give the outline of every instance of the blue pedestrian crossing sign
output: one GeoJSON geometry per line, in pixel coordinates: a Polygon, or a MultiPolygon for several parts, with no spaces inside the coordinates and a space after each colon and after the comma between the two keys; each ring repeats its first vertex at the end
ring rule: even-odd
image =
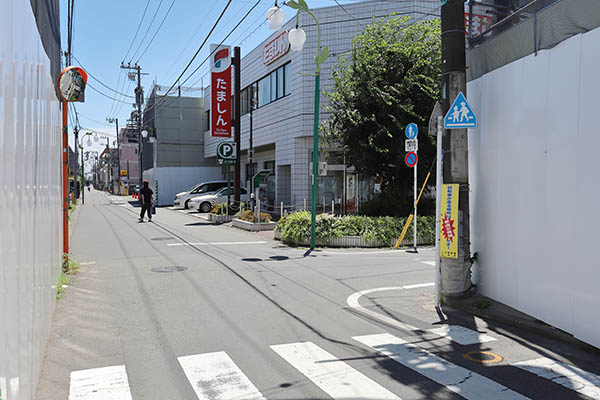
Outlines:
{"type": "Polygon", "coordinates": [[[444,119],[444,129],[450,129],[475,128],[477,125],[477,118],[462,92],[460,92],[450,107],[444,119]]]}
{"type": "Polygon", "coordinates": [[[417,137],[418,131],[418,127],[415,123],[411,123],[407,125],[405,129],[405,134],[408,139],[413,139],[417,137]]]}

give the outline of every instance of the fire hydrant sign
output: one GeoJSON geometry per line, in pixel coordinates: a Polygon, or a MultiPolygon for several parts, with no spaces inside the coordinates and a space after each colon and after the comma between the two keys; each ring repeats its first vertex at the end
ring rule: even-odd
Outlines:
{"type": "Polygon", "coordinates": [[[458,258],[458,206],[459,184],[442,184],[442,197],[441,202],[442,206],[441,210],[440,233],[440,257],[449,258],[458,258]]]}
{"type": "Polygon", "coordinates": [[[212,44],[211,47],[211,137],[231,137],[232,130],[231,127],[232,106],[231,101],[231,47],[227,46],[212,44]]]}

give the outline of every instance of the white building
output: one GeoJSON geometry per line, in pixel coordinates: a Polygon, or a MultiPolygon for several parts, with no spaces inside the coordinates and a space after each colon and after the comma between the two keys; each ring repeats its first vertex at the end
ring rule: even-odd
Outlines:
{"type": "MultiPolygon", "coordinates": [[[[290,19],[282,28],[244,56],[242,48],[241,85],[243,90],[241,98],[241,180],[244,186],[255,170],[272,169],[273,175],[267,179],[267,197],[272,207],[283,202],[287,206],[301,207],[305,200],[310,206],[311,190],[310,168],[312,157],[312,145],[314,106],[314,79],[315,65],[313,59],[317,49],[317,31],[315,21],[304,12],[300,18],[300,25],[308,35],[303,50],[299,52],[287,51],[287,46],[280,47],[282,33],[295,27],[295,18],[290,19]],[[257,106],[252,115],[252,139],[254,151],[253,164],[249,163],[248,152],[250,145],[250,110],[252,92],[257,106]]],[[[412,0],[391,2],[371,1],[345,5],[343,10],[338,5],[313,10],[321,26],[321,45],[329,47],[331,57],[322,65],[321,78],[321,92],[327,91],[331,86],[332,68],[337,68],[339,55],[349,55],[354,37],[362,31],[366,25],[394,14],[410,16],[413,22],[439,16],[440,0],[412,0]]],[[[348,205],[347,211],[353,211],[355,197],[365,196],[370,183],[355,184],[358,180],[352,169],[345,168],[343,153],[328,151],[320,154],[319,160],[328,162],[327,176],[319,176],[318,202],[330,205],[332,200],[348,205]]],[[[205,158],[215,160],[217,144],[224,139],[211,137],[211,132],[207,130],[204,134],[205,158]]],[[[327,118],[327,114],[323,111],[328,99],[322,94],[320,120],[327,118]]],[[[206,90],[204,104],[210,105],[210,90],[206,90]]],[[[294,10],[284,7],[287,16],[291,17],[294,10]]]]}

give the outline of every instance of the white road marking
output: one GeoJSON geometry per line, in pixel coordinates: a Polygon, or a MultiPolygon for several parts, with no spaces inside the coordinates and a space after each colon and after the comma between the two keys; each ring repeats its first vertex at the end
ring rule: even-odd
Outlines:
{"type": "Polygon", "coordinates": [[[93,265],[97,263],[94,261],[90,261],[88,262],[83,262],[79,263],[80,266],[91,265],[93,265]]]}
{"type": "Polygon", "coordinates": [[[420,261],[423,263],[431,266],[435,266],[435,261],[420,261]]]}
{"type": "Polygon", "coordinates": [[[400,399],[398,397],[372,380],[311,342],[302,342],[270,346],[274,351],[334,399],[347,399],[351,398],[364,399],[400,399]]]}
{"type": "Polygon", "coordinates": [[[354,337],[353,339],[370,347],[418,373],[440,384],[467,399],[480,400],[529,399],[492,380],[460,366],[454,364],[402,339],[389,334],[377,334],[354,337]]]}
{"type": "Polygon", "coordinates": [[[388,250],[374,251],[370,251],[366,250],[368,251],[357,252],[353,252],[331,251],[318,251],[314,253],[317,254],[321,254],[342,255],[363,255],[384,254],[391,254],[395,253],[398,254],[402,254],[402,251],[398,250],[388,250]]]}
{"type": "Polygon", "coordinates": [[[259,244],[265,244],[268,242],[264,241],[251,241],[249,242],[206,242],[188,243],[184,242],[178,243],[170,243],[166,245],[168,246],[185,246],[212,245],[238,245],[259,244]]]}
{"type": "Polygon", "coordinates": [[[410,285],[402,286],[402,289],[412,289],[426,287],[430,287],[435,286],[435,283],[433,282],[429,282],[431,283],[426,283],[410,285]]]}
{"type": "Polygon", "coordinates": [[[194,390],[200,400],[265,400],[262,394],[252,383],[248,378],[225,352],[209,353],[179,357],[178,360],[194,390]]]}
{"type": "Polygon", "coordinates": [[[600,376],[591,373],[574,366],[547,358],[543,357],[535,359],[514,363],[512,365],[554,382],[579,393],[595,399],[600,399],[600,376]]]}
{"type": "Polygon", "coordinates": [[[76,371],[71,372],[70,378],[69,400],[132,400],[125,365],[114,366],[76,371]]]}
{"type": "Polygon", "coordinates": [[[497,339],[485,334],[457,325],[444,325],[437,328],[427,330],[439,336],[445,337],[453,341],[462,345],[469,345],[471,344],[488,342],[497,340],[497,339]]]}
{"type": "MultiPolygon", "coordinates": [[[[348,306],[364,314],[374,318],[387,324],[408,331],[420,331],[421,329],[388,316],[361,306],[359,302],[361,297],[368,294],[381,291],[403,290],[434,286],[434,283],[424,283],[402,286],[376,288],[359,291],[351,295],[347,298],[348,306]]],[[[488,342],[496,339],[492,337],[464,327],[455,325],[441,325],[436,328],[428,329],[428,331],[434,334],[448,339],[462,345],[466,345],[470,344],[488,342]]]]}
{"type": "Polygon", "coordinates": [[[416,331],[420,329],[414,326],[399,321],[395,319],[390,317],[368,309],[360,305],[359,300],[361,296],[371,293],[380,291],[399,290],[404,288],[400,286],[395,287],[388,287],[369,289],[357,292],[351,295],[347,299],[347,304],[351,307],[360,312],[364,314],[372,317],[390,325],[409,331],[416,331]]]}

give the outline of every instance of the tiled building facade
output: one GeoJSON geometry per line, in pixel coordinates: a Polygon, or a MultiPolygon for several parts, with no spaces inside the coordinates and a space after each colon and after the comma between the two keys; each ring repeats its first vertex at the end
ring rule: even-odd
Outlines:
{"type": "MultiPolygon", "coordinates": [[[[313,59],[316,52],[317,30],[313,18],[303,13],[300,18],[300,25],[308,35],[303,50],[298,52],[289,51],[279,58],[267,65],[263,61],[263,49],[282,32],[294,28],[295,17],[257,47],[244,56],[242,48],[241,88],[258,87],[258,95],[254,97],[258,107],[252,113],[254,160],[254,169],[272,169],[268,190],[270,203],[300,206],[306,200],[309,206],[311,195],[311,173],[314,97],[314,77],[307,74],[314,74],[315,66],[313,59]]],[[[352,39],[374,20],[378,21],[393,14],[410,16],[413,22],[439,16],[439,0],[408,0],[391,2],[373,1],[344,5],[345,12],[339,6],[327,7],[313,10],[321,26],[321,45],[329,47],[331,57],[322,65],[321,78],[321,92],[329,90],[332,84],[332,70],[338,67],[338,56],[351,55],[352,39]]],[[[319,160],[328,162],[327,176],[319,176],[318,202],[330,205],[332,200],[345,201],[362,189],[358,195],[364,195],[367,189],[364,185],[357,185],[358,177],[343,165],[343,157],[340,153],[334,157],[326,151],[320,153],[319,160]]],[[[249,102],[252,97],[248,89],[242,96],[241,141],[242,182],[247,182],[253,168],[248,161],[250,126],[249,102]]],[[[204,132],[205,158],[215,157],[216,145],[223,139],[211,137],[210,131],[204,132]]],[[[324,108],[328,100],[322,93],[320,120],[327,118],[324,108]]],[[[205,104],[210,105],[210,90],[206,90],[205,104]]],[[[288,17],[293,10],[285,7],[288,17]]]]}

